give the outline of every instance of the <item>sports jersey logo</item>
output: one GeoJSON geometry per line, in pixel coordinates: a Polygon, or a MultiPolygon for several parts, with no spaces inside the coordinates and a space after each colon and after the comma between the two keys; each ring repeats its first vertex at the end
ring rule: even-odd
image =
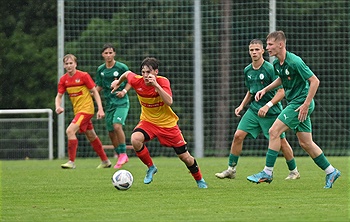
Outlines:
{"type": "Polygon", "coordinates": [[[264,74],[261,73],[259,76],[260,80],[263,80],[264,78],[264,74]]]}
{"type": "Polygon", "coordinates": [[[104,76],[104,72],[101,72],[101,76],[104,76]]]}
{"type": "Polygon", "coordinates": [[[80,79],[76,79],[75,82],[76,83],[80,83],[80,79]]]}
{"type": "Polygon", "coordinates": [[[119,75],[119,72],[117,71],[116,71],[112,74],[116,77],[120,76],[119,75]]]}
{"type": "Polygon", "coordinates": [[[251,75],[246,76],[250,79],[251,79],[251,75]]]}
{"type": "Polygon", "coordinates": [[[159,107],[164,105],[164,102],[162,102],[150,104],[142,102],[141,101],[141,105],[145,107],[150,108],[159,107]]]}
{"type": "Polygon", "coordinates": [[[78,92],[69,94],[69,97],[77,97],[82,95],[83,94],[82,91],[80,91],[78,92]]]}
{"type": "Polygon", "coordinates": [[[287,68],[285,72],[285,73],[288,77],[286,78],[289,80],[291,80],[290,73],[287,68]]]}

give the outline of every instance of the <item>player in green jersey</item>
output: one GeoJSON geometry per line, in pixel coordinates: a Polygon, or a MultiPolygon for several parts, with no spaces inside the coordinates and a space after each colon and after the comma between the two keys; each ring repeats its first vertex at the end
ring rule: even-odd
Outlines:
{"type": "MultiPolygon", "coordinates": [[[[215,176],[222,179],[227,178],[234,179],[236,174],[236,165],[237,167],[239,157],[242,151],[243,141],[247,137],[257,138],[261,131],[268,140],[269,137],[268,130],[282,110],[282,106],[280,102],[284,96],[284,92],[283,88],[275,89],[267,93],[261,100],[257,101],[252,100],[257,92],[273,82],[278,77],[274,72],[272,64],[264,60],[263,55],[264,52],[262,40],[254,39],[249,43],[249,52],[252,62],[244,69],[245,79],[245,84],[248,90],[240,105],[235,110],[235,115],[240,117],[240,113],[245,106],[249,104],[249,108],[243,116],[234,135],[229,156],[228,165],[228,169],[220,173],[216,173],[215,176]]],[[[281,149],[285,158],[290,172],[286,179],[299,179],[300,175],[297,169],[295,160],[293,155],[293,151],[285,137],[285,133],[281,133],[280,138],[281,149]]]]}
{"type": "Polygon", "coordinates": [[[99,92],[103,91],[105,101],[106,123],[107,128],[111,142],[118,157],[118,161],[114,167],[115,169],[120,168],[128,161],[128,157],[126,153],[126,143],[125,134],[123,130],[128,113],[129,109],[129,99],[127,93],[131,86],[125,82],[124,82],[116,92],[117,93],[112,93],[110,88],[113,81],[117,79],[125,72],[129,70],[128,66],[123,63],[119,62],[115,60],[116,52],[115,48],[112,44],[108,43],[103,46],[101,53],[105,61],[106,62],[99,66],[97,70],[96,81],[96,88],[99,92]]]}
{"type": "Polygon", "coordinates": [[[266,156],[266,163],[264,169],[259,173],[247,177],[248,180],[255,183],[266,182],[270,183],[273,178],[273,172],[274,166],[280,147],[280,142],[279,135],[289,129],[295,130],[300,146],[308,153],[318,167],[322,169],[326,174],[326,183],[324,188],[332,188],[333,184],[340,175],[340,171],[335,168],[331,165],[318,145],[312,140],[312,126],[310,116],[314,109],[314,97],[319,85],[319,80],[316,76],[304,62],[300,57],[286,50],[286,38],[283,31],[276,31],[270,33],[267,37],[267,50],[270,56],[277,56],[273,64],[276,74],[280,77],[260,91],[255,94],[255,101],[261,100],[266,93],[281,85],[285,90],[285,97],[288,104],[280,114],[269,130],[270,137],[269,142],[269,147],[266,156]]]}

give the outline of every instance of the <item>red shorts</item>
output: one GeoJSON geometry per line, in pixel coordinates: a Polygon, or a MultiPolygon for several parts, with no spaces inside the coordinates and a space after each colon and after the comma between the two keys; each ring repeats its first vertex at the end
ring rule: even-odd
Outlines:
{"type": "Polygon", "coordinates": [[[83,133],[87,131],[87,130],[91,130],[93,129],[93,125],[91,120],[94,115],[92,114],[81,113],[77,113],[71,123],[79,125],[79,133],[83,133]]]}
{"type": "Polygon", "coordinates": [[[157,137],[161,145],[168,147],[179,147],[183,146],[187,144],[178,125],[175,126],[171,128],[163,128],[146,121],[140,121],[136,127],[134,129],[138,128],[143,130],[144,131],[149,135],[150,139],[151,140],[157,137]]]}

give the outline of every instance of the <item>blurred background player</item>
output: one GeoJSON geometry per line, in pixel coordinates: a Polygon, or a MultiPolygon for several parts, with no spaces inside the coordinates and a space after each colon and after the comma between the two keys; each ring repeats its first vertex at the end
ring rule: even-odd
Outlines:
{"type": "Polygon", "coordinates": [[[164,146],[173,148],[180,160],[184,162],[195,180],[199,188],[207,188],[207,185],[203,178],[195,158],[191,156],[187,148],[187,144],[177,123],[179,118],[171,108],[173,102],[172,93],[170,82],[167,78],[158,75],[159,71],[158,69],[159,63],[157,59],[149,57],[143,60],[140,67],[142,75],[138,75],[130,71],[128,71],[121,76],[119,80],[115,80],[112,84],[113,91],[117,90],[122,82],[126,80],[136,92],[141,106],[141,110],[140,121],[134,129],[130,139],[136,154],[148,168],[144,181],[145,185],[151,183],[153,179],[153,175],[157,172],[157,167],[154,165],[148,149],[144,143],[157,137],[160,143],[164,146]]]}
{"type": "Polygon", "coordinates": [[[112,44],[108,43],[103,46],[101,53],[105,63],[99,66],[97,70],[96,79],[96,88],[98,92],[103,91],[105,102],[106,121],[106,125],[108,132],[109,137],[114,147],[114,150],[118,159],[114,167],[116,169],[121,168],[123,164],[127,163],[129,159],[126,152],[126,141],[125,134],[123,130],[128,113],[129,109],[129,98],[127,93],[131,86],[125,82],[117,89],[116,93],[111,93],[111,84],[114,80],[119,79],[121,75],[125,72],[129,70],[128,66],[123,63],[119,62],[115,60],[116,52],[115,48],[112,44]]]}
{"type": "MultiPolygon", "coordinates": [[[[235,115],[240,117],[240,113],[246,105],[250,105],[248,109],[243,116],[240,121],[234,136],[231,146],[228,163],[228,169],[220,173],[216,173],[215,176],[222,179],[227,178],[234,179],[236,174],[236,165],[237,167],[239,157],[242,151],[243,141],[247,136],[256,139],[261,131],[268,140],[269,136],[269,129],[279,114],[282,110],[282,106],[280,102],[284,96],[284,92],[283,88],[276,89],[268,93],[259,101],[252,100],[257,92],[272,82],[278,77],[274,72],[272,64],[264,60],[263,56],[264,52],[262,40],[254,39],[249,43],[249,52],[252,62],[244,69],[245,79],[245,84],[248,90],[240,105],[235,110],[235,115]]],[[[297,168],[292,149],[285,137],[285,133],[282,133],[280,137],[282,151],[289,169],[289,175],[284,179],[299,179],[300,175],[297,168]]]]}
{"type": "Polygon", "coordinates": [[[322,169],[326,174],[326,183],[324,189],[332,188],[332,186],[341,173],[331,165],[321,149],[312,139],[312,126],[310,116],[314,109],[315,105],[313,100],[319,85],[319,80],[316,76],[300,57],[286,50],[286,38],[283,31],[271,32],[266,38],[267,42],[266,48],[270,56],[276,56],[273,66],[276,73],[279,77],[273,82],[255,94],[255,101],[263,99],[268,92],[282,85],[285,90],[285,97],[288,104],[281,112],[269,131],[270,136],[268,150],[266,156],[266,163],[263,171],[247,177],[248,180],[255,183],[265,182],[270,183],[273,178],[273,171],[277,156],[281,146],[280,144],[279,135],[289,129],[294,130],[299,141],[300,146],[308,153],[318,167],[322,169]]]}
{"type": "Polygon", "coordinates": [[[95,84],[91,77],[88,73],[76,69],[77,65],[77,60],[75,56],[71,54],[64,55],[63,61],[66,72],[60,79],[58,85],[58,92],[55,99],[56,114],[60,114],[65,111],[61,106],[62,98],[65,92],[67,92],[72,104],[75,117],[74,118],[66,130],[66,132],[68,139],[68,153],[69,161],[61,166],[64,169],[75,169],[75,163],[76,153],[78,145],[78,141],[76,135],[77,132],[84,133],[95,151],[103,162],[96,168],[107,168],[111,167],[111,163],[106,154],[102,146],[102,144],[99,138],[95,133],[91,119],[94,115],[94,103],[91,94],[92,94],[98,106],[97,119],[103,118],[105,114],[104,113],[100,96],[95,87],[95,84]]]}

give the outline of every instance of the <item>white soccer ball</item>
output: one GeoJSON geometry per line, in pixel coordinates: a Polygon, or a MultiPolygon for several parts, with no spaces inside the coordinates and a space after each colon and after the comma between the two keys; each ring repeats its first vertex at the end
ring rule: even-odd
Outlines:
{"type": "Polygon", "coordinates": [[[129,171],[125,170],[119,170],[115,172],[112,177],[112,183],[115,188],[119,190],[125,190],[129,189],[132,185],[133,181],[133,177],[131,173],[129,171]]]}

